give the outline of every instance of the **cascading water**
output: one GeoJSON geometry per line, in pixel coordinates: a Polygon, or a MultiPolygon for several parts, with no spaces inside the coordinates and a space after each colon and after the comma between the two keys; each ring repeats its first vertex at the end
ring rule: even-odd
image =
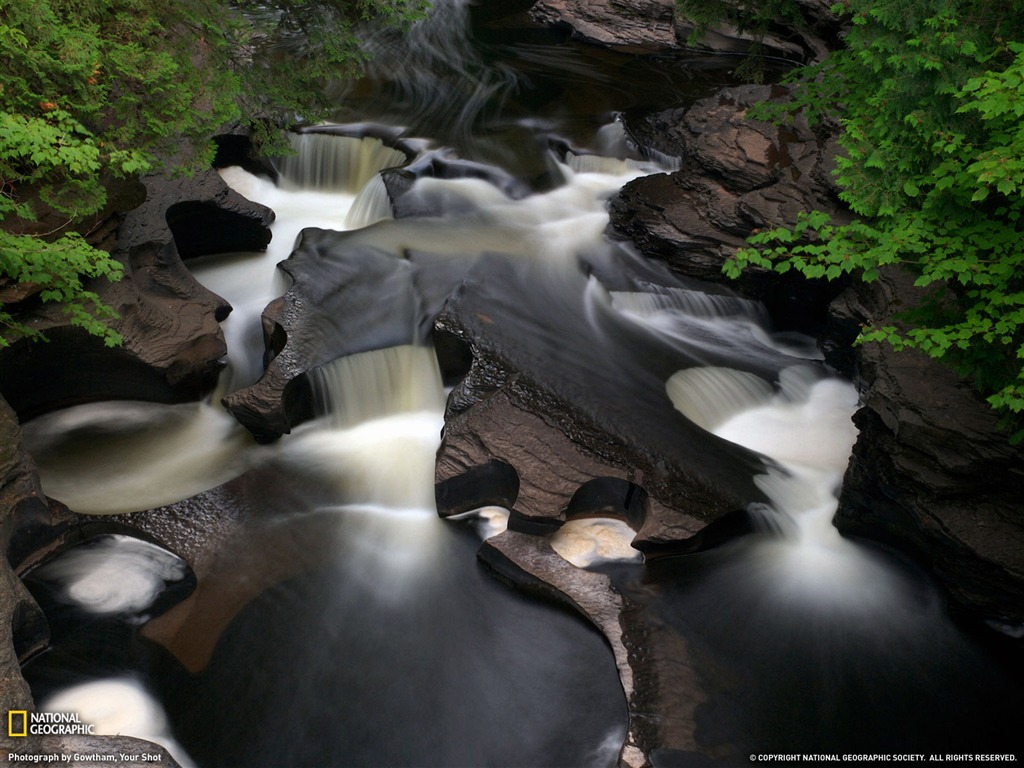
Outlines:
{"type": "MultiPolygon", "coordinates": [[[[922,663],[942,685],[964,685],[965,709],[982,699],[978,687],[995,686],[991,670],[946,619],[934,589],[916,570],[841,538],[831,525],[838,487],[853,440],[854,389],[828,373],[807,338],[768,331],[763,308],[745,300],[634,280],[634,290],[579,276],[581,259],[593,266],[606,256],[607,198],[632,178],[676,167],[673,158],[639,159],[605,101],[625,109],[649,91],[683,93],[695,75],[673,75],[657,62],[633,84],[574,48],[528,43],[483,45],[466,35],[467,3],[454,0],[402,42],[377,40],[378,69],[348,90],[341,114],[360,125],[325,127],[293,137],[296,155],[277,161],[278,183],[233,167],[220,171],[231,188],[277,212],[269,252],[206,257],[192,271],[235,308],[224,325],[230,362],[214,402],[183,406],[87,405],[25,425],[47,492],[81,513],[127,512],[170,504],[212,488],[205,502],[229,509],[228,524],[200,543],[195,592],[138,631],[140,613],[117,612],[98,620],[80,602],[50,609],[55,649],[25,670],[43,706],[97,712],[112,697],[164,704],[146,723],[114,722],[108,727],[163,741],[196,765],[613,765],[625,736],[625,702],[604,640],[574,617],[520,597],[476,568],[477,532],[438,518],[433,503],[434,458],[443,425],[444,385],[429,334],[410,322],[406,341],[342,356],[308,373],[317,415],[271,446],[258,446],[215,401],[257,380],[263,368],[261,312],[289,287],[276,264],[288,257],[304,228],[344,233],[321,250],[326,275],[338,274],[348,254],[364,248],[418,270],[411,253],[444,265],[445,280],[496,254],[523,269],[509,272],[555,300],[529,320],[542,324],[562,306],[582,307],[580,324],[551,330],[562,345],[533,351],[541,358],[570,353],[585,338],[600,366],[632,369],[650,361],[613,356],[615,338],[657,338],[660,349],[692,363],[665,371],[663,396],[702,430],[765,455],[765,473],[754,480],[771,504],[762,517],[771,534],[751,536],[704,553],[642,568],[629,525],[618,519],[573,520],[549,538],[552,548],[580,568],[606,569],[622,594],[644,599],[708,661],[699,735],[723,755],[742,747],[857,745],[858,728],[873,735],[909,698],[933,693],[899,671],[922,663]],[[437,151],[435,139],[473,156],[464,173],[413,174],[395,219],[380,170],[456,162],[458,153],[437,151]],[[402,133],[363,125],[372,118],[416,130],[399,151],[377,137],[402,133]],[[889,703],[857,688],[862,677],[876,687],[897,689],[889,703]],[[577,86],[576,114],[568,113],[563,96],[577,86]],[[552,70],[535,97],[525,87],[552,70]]],[[[117,558],[113,571],[76,556],[47,575],[59,595],[80,581],[117,603],[129,584],[152,584],[153,565],[117,558]]],[[[503,530],[509,511],[489,507],[472,513],[485,537],[503,530]]],[[[429,305],[429,292],[410,277],[407,302],[429,305]]],[[[169,590],[178,566],[159,560],[169,590]]]]}

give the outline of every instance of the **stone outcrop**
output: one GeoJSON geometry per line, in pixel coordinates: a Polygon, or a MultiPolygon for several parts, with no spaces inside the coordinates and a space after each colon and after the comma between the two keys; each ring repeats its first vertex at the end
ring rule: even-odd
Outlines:
{"type": "Polygon", "coordinates": [[[765,501],[751,480],[764,467],[755,455],[706,433],[678,412],[666,395],[665,382],[675,372],[694,363],[687,350],[674,347],[622,317],[604,303],[580,271],[553,276],[540,267],[496,256],[481,259],[442,311],[435,328],[458,339],[472,351],[472,368],[449,397],[443,436],[435,465],[439,513],[451,516],[493,503],[512,509],[511,528],[555,528],[569,517],[611,510],[640,529],[634,546],[650,554],[699,547],[708,525],[765,501]],[[643,362],[623,371],[614,361],[627,359],[643,362]]]}
{"type": "MultiPolygon", "coordinates": [[[[593,3],[582,0],[538,0],[529,10],[529,16],[536,23],[570,30],[573,36],[589,43],[635,51],[691,51],[719,53],[746,53],[754,47],[755,37],[751,32],[738,29],[725,21],[713,26],[695,38],[696,23],[679,13],[674,0],[599,0],[593,3]]],[[[820,59],[828,50],[828,41],[836,39],[840,25],[823,0],[803,0],[799,3],[803,19],[800,25],[774,25],[757,41],[761,54],[796,62],[820,59]]]]}
{"type": "Polygon", "coordinates": [[[304,230],[292,256],[279,266],[294,282],[285,295],[271,303],[262,315],[268,362],[264,373],[254,385],[232,393],[224,401],[227,408],[262,442],[273,440],[314,415],[313,395],[307,373],[338,358],[377,349],[424,342],[431,334],[431,323],[454,282],[445,269],[432,270],[415,254],[406,259],[353,243],[345,233],[312,229],[304,230]],[[440,276],[440,285],[424,273],[440,276]]]}
{"type": "MultiPolygon", "coordinates": [[[[802,117],[785,126],[746,119],[747,110],[757,103],[785,98],[784,89],[768,85],[728,88],[689,107],[650,115],[625,115],[627,130],[638,145],[681,158],[684,165],[678,172],[647,176],[627,184],[613,201],[610,208],[613,232],[632,241],[645,255],[665,261],[676,273],[711,281],[721,281],[722,264],[755,232],[795,221],[800,212],[814,210],[835,211],[835,221],[845,221],[831,177],[837,147],[829,134],[810,129],[802,117]]],[[[751,268],[732,286],[744,294],[764,302],[779,323],[806,328],[808,315],[819,315],[810,322],[824,321],[824,309],[838,288],[825,282],[810,283],[800,276],[782,276],[751,268]]]]}
{"type": "MultiPolygon", "coordinates": [[[[1024,449],[1010,444],[997,416],[978,393],[947,366],[917,351],[895,352],[887,346],[872,344],[854,348],[847,359],[836,357],[837,364],[846,366],[858,385],[864,405],[854,417],[860,432],[843,488],[835,524],[846,534],[878,539],[910,551],[927,562],[957,603],[1005,630],[1017,633],[1024,627],[1024,449]]],[[[863,323],[891,323],[893,314],[905,310],[914,292],[911,275],[888,270],[876,283],[852,285],[836,302],[833,310],[836,332],[832,344],[844,351],[863,323]]]]}
{"type": "Polygon", "coordinates": [[[226,302],[198,284],[181,262],[179,255],[194,256],[217,252],[266,248],[272,212],[248,202],[227,188],[215,172],[209,171],[187,179],[146,178],[147,202],[124,215],[112,253],[124,266],[125,277],[115,284],[99,278],[87,286],[121,315],[111,326],[125,338],[122,346],[110,347],[70,325],[56,305],[22,306],[28,323],[48,336],[48,344],[22,341],[0,351],[0,391],[22,419],[83,402],[117,399],[142,399],[160,402],[179,402],[195,399],[214,387],[226,349],[219,323],[231,311],[226,302]]]}
{"type": "Polygon", "coordinates": [[[66,508],[46,498],[42,492],[34,463],[23,447],[19,425],[13,410],[0,397],[0,539],[5,557],[0,560],[0,709],[33,709],[31,695],[20,671],[20,662],[31,654],[44,648],[50,638],[43,613],[17,577],[46,554],[72,526],[74,517],[66,508]]]}

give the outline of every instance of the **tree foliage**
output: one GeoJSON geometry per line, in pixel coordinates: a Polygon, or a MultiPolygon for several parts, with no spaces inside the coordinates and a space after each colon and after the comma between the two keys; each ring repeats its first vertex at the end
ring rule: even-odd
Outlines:
{"type": "Polygon", "coordinates": [[[918,285],[932,296],[913,317],[902,317],[899,324],[863,329],[859,342],[887,342],[897,349],[915,348],[948,362],[975,384],[1019,429],[1024,409],[1024,241],[1021,229],[1024,200],[1024,0],[846,0],[834,8],[852,22],[845,46],[818,65],[796,70],[788,79],[795,84],[793,109],[802,109],[809,118],[838,120],[843,150],[836,173],[842,199],[857,217],[850,225],[834,226],[826,213],[814,212],[751,237],[752,248],[742,250],[725,267],[733,276],[748,264],[832,279],[851,272],[869,282],[878,278],[879,269],[894,264],[912,271],[918,285]]]}
{"type": "MultiPolygon", "coordinates": [[[[269,5],[257,0],[30,0],[0,0],[0,41],[6,60],[0,71],[0,299],[15,286],[17,295],[62,302],[72,322],[116,345],[120,338],[102,322],[114,314],[84,287],[83,278],[120,278],[121,266],[106,253],[91,247],[79,231],[85,221],[105,208],[110,180],[153,171],[189,171],[209,164],[214,149],[210,138],[225,122],[252,120],[257,140],[269,141],[278,125],[321,116],[329,106],[322,101],[323,80],[353,75],[362,61],[358,32],[363,23],[405,24],[424,10],[426,0],[283,0],[269,5]]],[[[21,336],[40,336],[18,320],[0,302],[0,347],[21,336]]]]}

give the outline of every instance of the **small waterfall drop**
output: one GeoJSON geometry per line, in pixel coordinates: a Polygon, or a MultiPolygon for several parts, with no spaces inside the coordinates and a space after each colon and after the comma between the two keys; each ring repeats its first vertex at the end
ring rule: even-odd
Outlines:
{"type": "Polygon", "coordinates": [[[315,190],[357,194],[379,171],[406,164],[407,158],[404,153],[385,145],[381,139],[373,137],[355,137],[307,132],[288,136],[295,153],[275,159],[275,165],[280,175],[279,187],[286,190],[315,190]]]}
{"type": "Polygon", "coordinates": [[[838,492],[858,432],[851,419],[859,403],[856,391],[849,382],[827,377],[802,365],[781,371],[777,389],[749,373],[726,369],[690,369],[675,374],[665,388],[679,411],[718,436],[767,456],[775,464],[754,481],[772,503],[763,521],[768,528],[782,534],[764,541],[751,551],[751,563],[758,563],[760,578],[769,580],[781,604],[801,603],[841,610],[844,614],[878,616],[899,611],[907,597],[904,583],[891,566],[861,545],[843,538],[832,523],[838,504],[838,492]]]}
{"type": "Polygon", "coordinates": [[[327,417],[334,427],[347,428],[388,416],[422,411],[436,412],[444,408],[445,395],[437,359],[432,347],[404,345],[345,356],[310,372],[319,415],[327,417]]]}
{"type": "Polygon", "coordinates": [[[339,503],[402,512],[415,511],[435,518],[433,480],[435,454],[440,441],[445,394],[436,356],[431,347],[405,345],[346,356],[314,370],[310,375],[320,419],[298,430],[284,442],[280,460],[301,470],[327,479],[338,488],[339,503]]]}
{"type": "Polygon", "coordinates": [[[674,374],[666,383],[666,391],[675,408],[696,424],[706,430],[711,431],[737,413],[769,402],[772,395],[772,386],[763,379],[751,373],[731,369],[709,366],[685,369],[674,374]]]}
{"type": "Polygon", "coordinates": [[[383,178],[378,172],[368,180],[354,200],[345,220],[345,226],[349,229],[358,229],[384,220],[393,219],[392,204],[383,178]]]}

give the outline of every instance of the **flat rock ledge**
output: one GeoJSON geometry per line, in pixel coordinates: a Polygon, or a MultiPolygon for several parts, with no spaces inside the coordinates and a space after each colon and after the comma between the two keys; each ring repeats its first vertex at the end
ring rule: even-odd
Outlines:
{"type": "Polygon", "coordinates": [[[37,344],[22,341],[0,351],[0,391],[22,419],[80,403],[116,399],[137,399],[171,403],[196,399],[214,388],[227,349],[219,323],[228,316],[231,306],[196,282],[180,259],[218,252],[264,249],[269,241],[273,213],[232,192],[212,169],[186,179],[145,178],[146,201],[125,215],[114,235],[102,243],[124,266],[125,277],[115,284],[99,278],[86,286],[121,315],[112,325],[124,338],[124,345],[112,348],[68,324],[57,306],[22,301],[23,319],[46,335],[50,342],[37,344]]]}

